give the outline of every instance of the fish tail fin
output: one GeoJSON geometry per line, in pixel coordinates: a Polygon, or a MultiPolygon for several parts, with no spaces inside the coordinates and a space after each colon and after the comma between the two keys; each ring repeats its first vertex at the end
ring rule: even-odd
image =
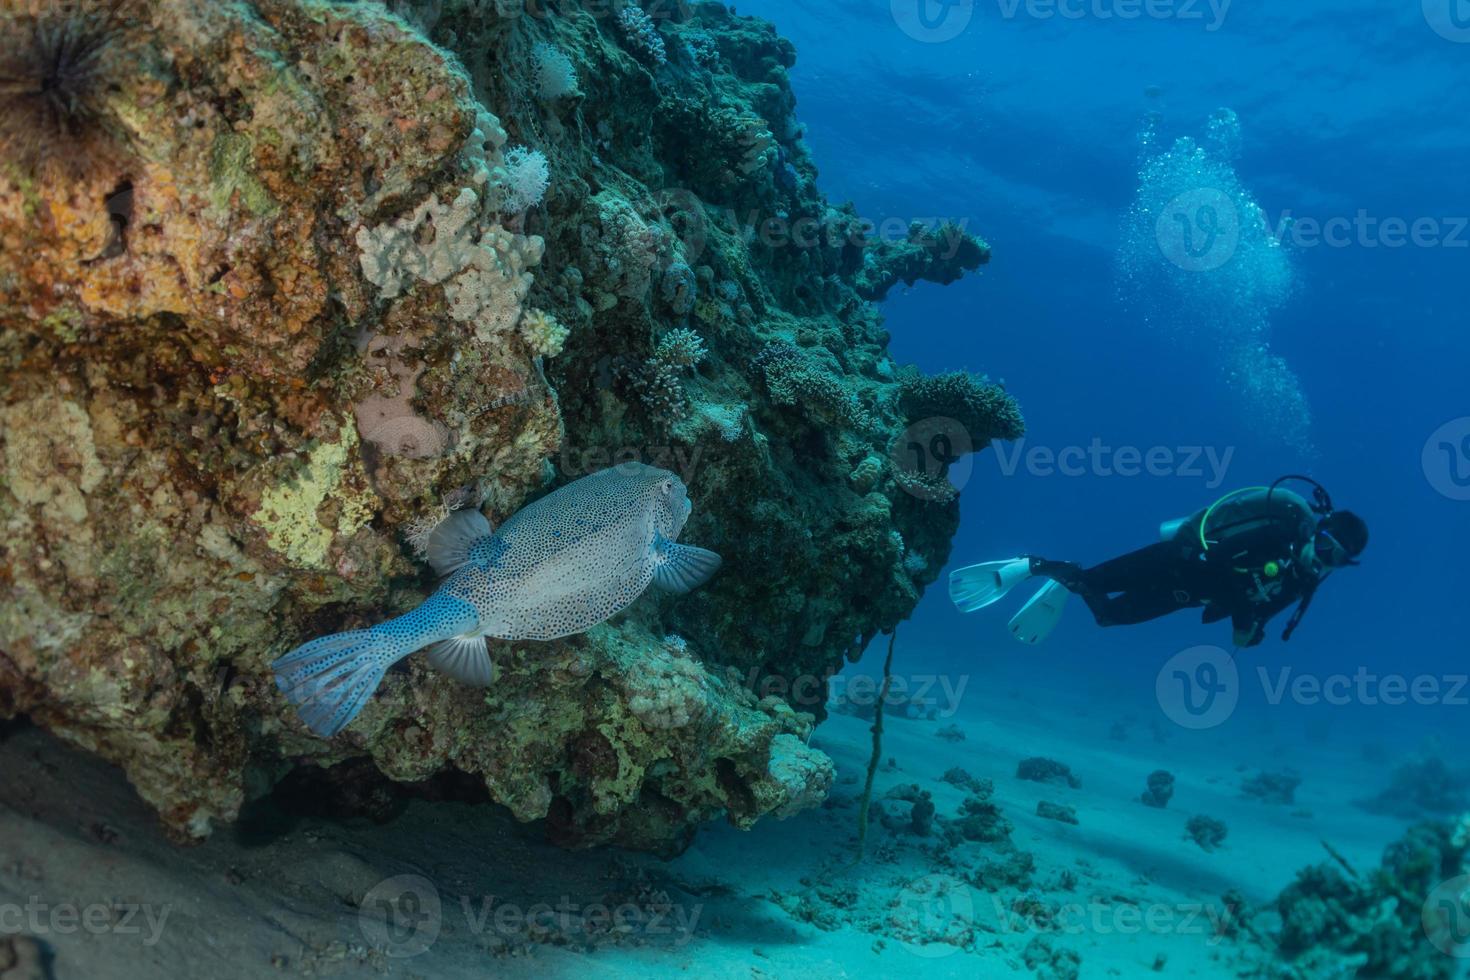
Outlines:
{"type": "Polygon", "coordinates": [[[411,612],[368,629],[339,633],[313,639],[275,661],[272,665],[278,687],[299,712],[306,725],[320,737],[332,737],[356,717],[378,687],[388,667],[417,650],[469,628],[478,620],[470,606],[457,599],[437,594],[411,612]]]}

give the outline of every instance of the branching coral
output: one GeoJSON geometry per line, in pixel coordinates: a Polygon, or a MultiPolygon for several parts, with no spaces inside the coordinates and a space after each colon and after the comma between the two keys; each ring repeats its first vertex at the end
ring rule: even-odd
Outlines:
{"type": "Polygon", "coordinates": [[[768,345],[753,358],[753,363],[761,372],[774,403],[783,405],[798,406],[816,419],[861,431],[869,430],[876,425],[874,418],[840,379],[817,366],[801,348],[782,340],[768,345]]]}
{"type": "Polygon", "coordinates": [[[966,430],[974,447],[981,448],[996,439],[1013,440],[1024,434],[1024,422],[1017,403],[1001,386],[962,370],[929,377],[911,369],[900,376],[900,404],[911,422],[929,418],[951,418],[966,430]]]}
{"type": "Polygon", "coordinates": [[[630,3],[618,12],[618,22],[630,47],[646,59],[657,65],[663,65],[668,60],[665,43],[653,20],[642,8],[630,3]]]}
{"type": "Polygon", "coordinates": [[[688,31],[684,36],[685,45],[694,63],[708,70],[713,70],[719,66],[719,53],[717,40],[709,32],[701,30],[688,31]]]}
{"type": "Polygon", "coordinates": [[[894,481],[904,492],[917,499],[943,505],[950,504],[959,497],[959,491],[943,473],[932,473],[925,470],[898,465],[890,461],[890,467],[894,481]]]}
{"type": "Polygon", "coordinates": [[[655,123],[658,134],[680,177],[701,193],[725,193],[763,173],[768,173],[781,152],[766,122],[750,112],[716,104],[704,98],[685,96],[669,96],[659,103],[655,112],[655,123]]]}
{"type": "Polygon", "coordinates": [[[701,337],[689,328],[676,328],[662,338],[652,355],[630,378],[630,382],[641,398],[650,415],[661,424],[670,425],[685,416],[688,406],[688,398],[681,378],[706,357],[707,350],[701,337]]]}

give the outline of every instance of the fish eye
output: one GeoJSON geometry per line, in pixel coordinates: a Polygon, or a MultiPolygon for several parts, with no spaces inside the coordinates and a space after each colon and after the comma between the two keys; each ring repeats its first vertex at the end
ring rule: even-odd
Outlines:
{"type": "Polygon", "coordinates": [[[661,492],[666,496],[672,493],[673,483],[671,479],[665,479],[661,485],[661,492]]]}

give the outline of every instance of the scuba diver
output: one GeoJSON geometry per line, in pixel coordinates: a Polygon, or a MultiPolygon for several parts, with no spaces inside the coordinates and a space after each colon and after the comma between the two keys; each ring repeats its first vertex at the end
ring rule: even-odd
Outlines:
{"type": "Polygon", "coordinates": [[[1266,622],[1294,603],[1298,604],[1281,638],[1289,641],[1321,584],[1338,568],[1355,565],[1369,538],[1366,523],[1353,512],[1335,509],[1325,488],[1308,477],[1285,476],[1268,486],[1237,489],[1191,517],[1169,521],[1160,526],[1161,541],[1087,569],[1076,564],[1027,556],[957,569],[950,576],[950,597],[962,612],[976,611],[997,602],[1019,583],[1036,576],[1049,580],[1009,623],[1012,634],[1023,643],[1038,644],[1054,630],[1071,592],[1081,596],[1100,627],[1143,623],[1182,609],[1203,608],[1203,623],[1232,619],[1236,647],[1253,647],[1264,640],[1266,622]],[[1280,485],[1291,480],[1312,485],[1312,502],[1280,485]]]}

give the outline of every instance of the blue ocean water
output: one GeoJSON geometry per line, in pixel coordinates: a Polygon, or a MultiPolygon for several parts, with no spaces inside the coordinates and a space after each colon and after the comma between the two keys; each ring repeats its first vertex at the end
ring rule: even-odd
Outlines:
{"type": "MultiPolygon", "coordinates": [[[[1362,566],[1332,578],[1289,646],[1279,643],[1280,617],[1265,644],[1237,658],[1249,678],[1260,665],[1328,678],[1337,675],[1436,677],[1445,695],[1390,706],[1371,696],[1309,706],[1349,729],[1360,720],[1401,747],[1430,732],[1452,745],[1470,730],[1470,710],[1448,693],[1467,668],[1466,557],[1470,504],[1462,500],[1464,423],[1432,435],[1470,412],[1462,376],[1470,354],[1463,290],[1470,263],[1466,65],[1470,47],[1453,3],[1331,2],[1180,4],[1073,3],[760,0],[739,7],[771,19],[798,47],[794,84],[826,192],[875,220],[960,219],[995,248],[984,274],[947,287],[919,285],[886,303],[895,356],[935,371],[965,366],[1004,380],[1026,410],[1029,450],[1089,449],[1086,461],[1064,474],[1006,453],[982,453],[962,497],[963,521],[950,567],[1029,552],[1091,564],[1149,542],[1159,520],[1196,511],[1230,489],[1310,473],[1369,522],[1372,538],[1362,566]],[[1208,146],[1213,114],[1233,109],[1239,142],[1191,186],[1215,187],[1230,170],[1282,244],[1268,269],[1242,250],[1220,269],[1181,271],[1130,244],[1130,211],[1140,197],[1140,133],[1152,129],[1155,154],[1188,136],[1208,146]],[[1164,450],[1155,474],[1120,475],[1116,449],[1164,450]]],[[[1099,630],[1077,602],[1043,649],[1021,650],[1005,635],[1005,614],[963,617],[951,607],[940,581],[902,630],[904,645],[953,668],[1024,663],[1104,686],[1151,686],[1162,662],[1196,643],[1230,644],[1228,626],[1202,627],[1191,612],[1130,629],[1099,630]]],[[[1247,680],[1243,700],[1271,710],[1260,684],[1247,680]]]]}

